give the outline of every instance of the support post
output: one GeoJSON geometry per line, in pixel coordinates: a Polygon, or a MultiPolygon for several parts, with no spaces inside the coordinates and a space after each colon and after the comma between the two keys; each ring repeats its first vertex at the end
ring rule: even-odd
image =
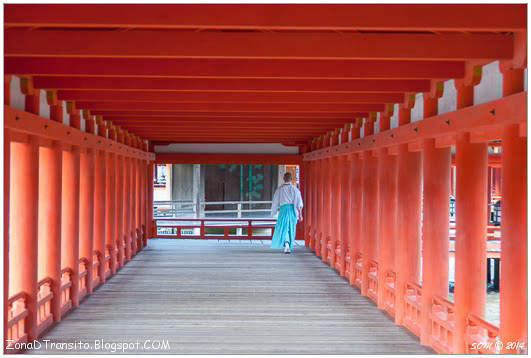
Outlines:
{"type": "Polygon", "coordinates": [[[105,274],[105,253],[106,231],[106,212],[107,208],[106,195],[106,183],[107,171],[106,169],[107,155],[105,151],[101,150],[95,155],[94,176],[94,251],[100,252],[100,263],[98,273],[101,283],[104,283],[106,279],[105,274]]]}
{"type": "Polygon", "coordinates": [[[106,189],[105,193],[106,197],[105,224],[105,244],[109,247],[109,253],[111,257],[110,266],[111,274],[115,274],[117,269],[117,256],[113,255],[116,249],[116,220],[117,216],[116,205],[116,155],[109,153],[106,158],[107,163],[106,165],[107,169],[106,182],[106,189]]]}
{"type": "MultiPolygon", "coordinates": [[[[520,353],[518,348],[506,346],[508,342],[524,343],[527,350],[527,231],[526,227],[527,219],[527,174],[526,170],[527,156],[527,138],[520,136],[518,125],[511,125],[503,128],[502,145],[502,201],[502,228],[501,259],[502,263],[500,285],[500,337],[505,346],[502,352],[511,354],[520,353]]],[[[504,81],[503,94],[507,95],[523,91],[523,69],[503,71],[504,81]]]]}
{"type": "Polygon", "coordinates": [[[26,329],[28,333],[28,340],[33,340],[37,338],[37,291],[38,227],[38,193],[39,155],[37,138],[30,136],[27,142],[11,142],[11,158],[10,162],[11,172],[10,188],[11,196],[10,205],[9,278],[9,297],[23,292],[29,296],[26,305],[29,314],[26,319],[26,329]]]}
{"type": "Polygon", "coordinates": [[[336,269],[337,258],[336,251],[337,246],[341,241],[342,223],[341,220],[341,198],[342,194],[341,187],[341,180],[343,175],[340,157],[336,156],[331,159],[330,163],[332,164],[333,172],[330,172],[331,182],[331,219],[330,223],[331,239],[331,246],[329,254],[330,260],[330,266],[332,269],[336,269]]]}
{"type": "Polygon", "coordinates": [[[351,182],[351,204],[353,208],[352,215],[352,231],[350,237],[351,242],[350,247],[351,247],[350,262],[350,271],[349,280],[351,285],[354,285],[355,281],[355,263],[356,255],[361,252],[361,240],[363,216],[362,209],[362,203],[363,191],[362,180],[364,176],[363,171],[364,168],[362,159],[358,156],[360,154],[356,154],[351,157],[351,173],[352,177],[351,182]]]}
{"type": "Polygon", "coordinates": [[[51,312],[55,323],[61,321],[61,300],[60,296],[61,274],[61,235],[62,169],[62,146],[60,142],[54,141],[50,147],[43,146],[39,150],[39,183],[38,204],[39,208],[38,217],[38,273],[39,279],[43,279],[47,277],[51,278],[53,282],[51,289],[53,296],[51,303],[51,312]]]}
{"type": "MultiPolygon", "coordinates": [[[[11,134],[9,129],[4,128],[4,206],[4,240],[3,250],[4,265],[3,263],[4,272],[3,276],[4,282],[4,290],[3,292],[4,306],[3,310],[4,314],[4,337],[8,337],[8,325],[9,321],[8,312],[9,286],[9,267],[10,259],[9,254],[10,224],[10,217],[9,213],[10,209],[10,198],[11,194],[10,185],[11,180],[10,176],[11,168],[11,134]]],[[[9,102],[9,93],[4,93],[5,99],[9,102]]],[[[7,353],[7,345],[4,340],[4,354],[7,353]]],[[[8,81],[7,86],[10,86],[8,81]]],[[[6,85],[6,81],[3,83],[6,85]]]]}
{"type": "Polygon", "coordinates": [[[151,237],[156,235],[155,231],[154,214],[153,202],[154,184],[154,163],[149,161],[148,165],[147,190],[148,190],[147,195],[147,221],[148,229],[147,231],[151,237]]]}
{"type": "Polygon", "coordinates": [[[448,291],[449,241],[448,237],[449,229],[449,207],[451,152],[450,148],[435,148],[435,139],[426,139],[423,144],[423,186],[424,190],[423,213],[423,242],[422,289],[421,344],[429,345],[429,337],[431,333],[431,323],[430,316],[432,299],[435,294],[447,298],[448,291]]]}
{"type": "Polygon", "coordinates": [[[72,306],[76,308],[79,304],[79,252],[80,192],[80,147],[74,146],[69,150],[63,150],[62,165],[62,194],[61,225],[61,267],[72,269],[71,282],[72,280],[71,293],[72,306]]]}
{"type": "Polygon", "coordinates": [[[117,241],[117,254],[119,266],[121,267],[125,264],[124,229],[124,163],[125,161],[123,156],[118,156],[117,154],[115,163],[116,189],[115,195],[116,201],[116,219],[115,228],[116,234],[115,241],[117,241]]]}
{"type": "Polygon", "coordinates": [[[380,158],[378,167],[379,187],[379,209],[378,252],[378,307],[382,309],[385,307],[384,298],[385,280],[387,271],[394,269],[394,259],[396,235],[397,215],[397,156],[389,153],[387,149],[382,149],[380,153],[380,158]]]}
{"type": "Polygon", "coordinates": [[[322,213],[323,218],[322,233],[321,254],[321,258],[324,262],[328,262],[328,249],[327,247],[328,243],[331,239],[331,227],[332,223],[331,218],[331,206],[332,192],[331,163],[331,158],[323,159],[323,174],[324,182],[322,213]]]}
{"type": "Polygon", "coordinates": [[[486,269],[485,265],[486,259],[486,222],[485,218],[487,191],[487,167],[488,155],[486,143],[471,143],[469,133],[458,134],[456,150],[456,223],[455,258],[455,301],[456,323],[454,353],[461,354],[465,352],[465,344],[464,340],[467,315],[472,312],[483,319],[485,315],[486,299],[486,269]]]}
{"type": "Polygon", "coordinates": [[[361,211],[362,212],[361,227],[361,249],[363,266],[362,273],[361,295],[367,295],[368,285],[369,262],[376,259],[378,230],[379,215],[378,208],[378,184],[379,180],[378,175],[378,158],[373,155],[372,151],[367,151],[363,153],[363,170],[362,185],[363,191],[361,211]]]}
{"type": "Polygon", "coordinates": [[[86,149],[80,156],[80,185],[79,222],[79,252],[80,258],[84,258],[88,260],[87,274],[86,278],[87,293],[92,293],[93,287],[93,270],[94,238],[94,164],[95,154],[92,149],[86,149]]]}
{"type": "Polygon", "coordinates": [[[136,228],[136,206],[137,202],[136,193],[136,186],[137,182],[136,173],[136,158],[129,158],[130,167],[129,168],[130,181],[129,194],[130,205],[129,210],[130,219],[129,224],[131,255],[132,256],[136,255],[137,251],[137,244],[136,235],[137,237],[136,228]]]}
{"type": "Polygon", "coordinates": [[[123,162],[123,208],[123,232],[122,230],[125,246],[125,261],[129,261],[131,258],[131,239],[130,234],[131,224],[131,196],[130,191],[131,183],[130,158],[124,157],[123,162]]]}
{"type": "MultiPolygon", "coordinates": [[[[346,276],[346,258],[349,253],[350,242],[349,239],[349,234],[351,230],[351,217],[352,209],[350,197],[350,179],[351,181],[350,163],[347,156],[342,156],[338,159],[340,160],[341,172],[340,180],[341,190],[340,200],[341,206],[339,218],[339,225],[341,225],[340,239],[341,245],[341,255],[339,265],[339,272],[342,277],[346,276]]],[[[351,259],[352,261],[352,254],[351,259]]]]}

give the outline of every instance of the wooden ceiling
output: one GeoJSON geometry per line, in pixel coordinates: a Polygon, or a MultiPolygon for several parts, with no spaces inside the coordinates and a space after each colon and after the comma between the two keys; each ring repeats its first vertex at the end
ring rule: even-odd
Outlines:
{"type": "Polygon", "coordinates": [[[386,104],[403,102],[407,94],[430,91],[433,81],[464,78],[466,63],[480,64],[513,57],[515,33],[526,31],[526,5],[268,5],[51,5],[7,4],[5,8],[5,73],[33,77],[34,88],[56,91],[58,99],[75,102],[76,108],[85,109],[145,139],[157,142],[272,142],[299,144],[372,113],[383,111],[386,104]]]}

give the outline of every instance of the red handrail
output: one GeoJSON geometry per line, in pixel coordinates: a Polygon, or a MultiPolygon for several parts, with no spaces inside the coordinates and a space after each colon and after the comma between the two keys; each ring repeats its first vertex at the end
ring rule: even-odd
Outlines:
{"type": "Polygon", "coordinates": [[[87,293],[88,282],[87,281],[87,275],[89,267],[89,263],[88,259],[83,257],[79,259],[79,298],[80,302],[81,300],[87,293]]]}
{"type": "Polygon", "coordinates": [[[61,272],[61,278],[60,295],[61,315],[63,316],[72,306],[71,292],[73,272],[72,268],[64,268],[61,272]]]}
{"type": "Polygon", "coordinates": [[[406,290],[404,298],[405,302],[404,325],[414,333],[415,335],[420,336],[421,315],[422,305],[421,299],[422,295],[422,288],[419,284],[412,282],[406,282],[406,290]]]}
{"type": "Polygon", "coordinates": [[[465,335],[465,345],[466,343],[465,353],[470,354],[500,354],[501,342],[499,338],[499,328],[493,325],[473,314],[469,314],[467,317],[465,335]]]}
{"type": "Polygon", "coordinates": [[[362,254],[358,252],[355,256],[354,267],[354,276],[355,274],[354,284],[359,288],[361,288],[362,284],[362,279],[363,261],[362,254]]]}
{"type": "Polygon", "coordinates": [[[51,300],[54,298],[52,288],[54,284],[53,280],[48,277],[38,282],[37,307],[37,333],[39,334],[49,327],[53,322],[53,318],[51,310],[51,300]]]}
{"type": "Polygon", "coordinates": [[[27,305],[30,298],[25,292],[21,292],[8,299],[8,314],[7,321],[8,319],[7,329],[8,327],[7,338],[9,343],[6,348],[13,348],[18,343],[27,342],[28,334],[26,331],[26,324],[25,320],[28,315],[27,305]]]}
{"type": "Polygon", "coordinates": [[[272,238],[274,231],[276,219],[237,219],[224,218],[220,219],[214,218],[196,218],[165,218],[163,219],[155,219],[155,228],[156,238],[174,238],[197,239],[209,239],[228,240],[232,239],[245,240],[267,240],[272,238]],[[253,230],[257,229],[270,229],[270,234],[266,235],[253,235],[253,230]],[[244,222],[248,225],[208,225],[209,221],[211,223],[221,223],[244,222]],[[199,234],[182,234],[182,229],[198,229],[199,234]],[[223,234],[208,234],[207,229],[223,229],[223,234]],[[248,233],[236,234],[230,234],[228,230],[236,230],[239,229],[246,230],[248,233]],[[159,225],[159,222],[184,222],[186,224],[165,225],[159,225]],[[177,233],[159,233],[161,229],[172,229],[177,233]],[[267,224],[258,226],[252,224],[258,222],[267,224]],[[272,224],[267,225],[268,222],[272,224]]]}
{"type": "Polygon", "coordinates": [[[447,354],[453,354],[453,340],[455,328],[455,316],[454,303],[440,296],[434,296],[432,299],[432,304],[430,313],[431,327],[430,344],[438,353],[447,354]]]}
{"type": "Polygon", "coordinates": [[[384,307],[387,312],[393,317],[395,316],[395,292],[396,274],[394,271],[388,270],[385,275],[384,298],[384,307]]]}
{"type": "Polygon", "coordinates": [[[378,298],[378,264],[377,262],[373,260],[369,260],[368,265],[368,285],[367,296],[373,300],[375,302],[377,302],[378,298]]]}
{"type": "Polygon", "coordinates": [[[94,252],[93,259],[92,275],[93,287],[96,287],[99,283],[103,281],[99,273],[100,267],[103,263],[102,254],[99,250],[95,250],[94,252]]]}

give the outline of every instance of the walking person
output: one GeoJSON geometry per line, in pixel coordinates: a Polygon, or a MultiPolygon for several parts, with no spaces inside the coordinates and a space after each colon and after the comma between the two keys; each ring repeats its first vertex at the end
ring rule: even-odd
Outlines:
{"type": "Polygon", "coordinates": [[[297,221],[302,221],[302,213],[303,203],[300,190],[291,184],[292,177],[291,173],[287,172],[283,176],[284,182],[274,193],[271,212],[272,216],[276,215],[278,210],[279,213],[272,241],[272,248],[279,249],[284,249],[284,253],[290,254],[292,249],[296,234],[296,227],[297,221]]]}

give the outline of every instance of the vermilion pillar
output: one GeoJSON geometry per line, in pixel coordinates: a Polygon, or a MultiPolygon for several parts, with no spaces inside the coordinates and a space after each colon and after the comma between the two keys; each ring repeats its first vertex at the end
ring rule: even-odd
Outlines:
{"type": "MultiPolygon", "coordinates": [[[[511,125],[504,128],[502,139],[502,194],[502,232],[501,255],[500,304],[500,337],[503,343],[512,342],[524,343],[527,350],[527,231],[526,227],[527,219],[527,207],[526,203],[527,193],[527,173],[526,169],[527,157],[526,153],[527,145],[527,138],[520,135],[518,125],[511,125]]],[[[504,77],[503,94],[508,95],[523,91],[523,70],[506,70],[502,72],[504,77]]],[[[521,353],[516,349],[504,349],[502,353],[521,353]]]]}
{"type": "Polygon", "coordinates": [[[378,183],[379,179],[377,170],[378,166],[378,160],[370,150],[363,153],[363,170],[362,183],[363,191],[361,211],[362,212],[361,225],[361,250],[363,262],[361,293],[363,295],[367,295],[369,265],[369,261],[376,259],[379,213],[378,210],[378,183]]]}
{"type": "Polygon", "coordinates": [[[331,239],[331,230],[332,220],[331,222],[332,214],[331,216],[332,187],[331,158],[323,159],[323,200],[322,211],[321,215],[323,216],[322,233],[321,254],[321,258],[324,262],[328,262],[328,251],[327,244],[331,239]]]}
{"type": "Polygon", "coordinates": [[[431,331],[431,321],[429,316],[431,309],[431,304],[434,294],[446,298],[448,294],[449,236],[449,207],[451,152],[449,148],[435,148],[435,139],[426,139],[423,144],[424,149],[423,156],[423,186],[424,190],[423,213],[423,230],[422,301],[421,344],[428,345],[431,331]]]}
{"type": "Polygon", "coordinates": [[[140,162],[141,166],[140,167],[140,177],[141,181],[140,188],[141,196],[140,211],[142,234],[143,234],[142,241],[142,245],[146,247],[147,241],[146,243],[147,234],[146,230],[147,226],[146,219],[147,209],[146,211],[147,203],[146,199],[147,195],[147,170],[146,163],[143,159],[140,162]]]}
{"type": "Polygon", "coordinates": [[[148,183],[147,188],[148,192],[147,199],[147,217],[148,231],[147,229],[148,235],[152,236],[156,234],[154,231],[155,229],[153,216],[154,216],[153,202],[154,182],[154,163],[150,162],[148,165],[148,170],[147,179],[148,183]]]}
{"type": "Polygon", "coordinates": [[[61,265],[62,269],[69,268],[72,272],[71,280],[72,282],[71,295],[72,305],[76,308],[79,304],[79,243],[80,199],[80,148],[74,145],[70,150],[64,150],[62,158],[62,189],[61,230],[61,265]]]}
{"type": "MultiPolygon", "coordinates": [[[[4,273],[3,277],[4,281],[4,290],[3,294],[4,302],[4,337],[7,337],[8,333],[8,306],[7,302],[9,297],[9,264],[10,260],[9,255],[9,225],[10,218],[9,214],[10,208],[10,184],[11,180],[10,178],[11,158],[10,160],[11,152],[11,134],[9,129],[4,128],[4,246],[3,244],[4,252],[4,273]]],[[[9,92],[3,94],[9,106],[9,92]]],[[[7,353],[7,345],[4,341],[4,353],[7,353]]]]}
{"type": "Polygon", "coordinates": [[[136,159],[130,157],[129,161],[130,165],[129,170],[130,180],[129,201],[130,199],[129,213],[130,217],[129,226],[129,233],[131,240],[131,254],[132,256],[136,255],[137,250],[136,229],[136,178],[136,159]]]}
{"type": "Polygon", "coordinates": [[[306,184],[307,188],[306,193],[305,211],[305,215],[304,220],[307,228],[305,240],[306,242],[306,246],[311,250],[311,240],[313,229],[312,222],[313,200],[313,194],[314,190],[313,187],[314,183],[313,170],[314,161],[307,161],[306,164],[306,176],[307,174],[306,184]]]}
{"type": "Polygon", "coordinates": [[[106,197],[106,182],[107,172],[106,168],[107,160],[107,153],[102,150],[95,154],[94,175],[94,251],[100,252],[100,262],[98,274],[101,282],[105,282],[105,254],[106,232],[106,212],[107,208],[106,197]]]}
{"type": "Polygon", "coordinates": [[[79,233],[79,252],[80,258],[84,258],[88,260],[87,277],[87,292],[91,294],[93,287],[93,273],[92,271],[94,247],[94,179],[94,164],[95,154],[92,149],[88,149],[80,154],[80,180],[79,233]]]}
{"type": "Polygon", "coordinates": [[[341,239],[341,224],[342,226],[341,217],[341,199],[342,194],[341,187],[341,179],[343,175],[340,157],[336,156],[331,158],[330,162],[334,171],[330,173],[331,177],[331,219],[331,252],[329,253],[330,259],[330,264],[331,268],[336,269],[337,256],[336,255],[336,248],[341,239]]]}
{"type": "Polygon", "coordinates": [[[321,169],[322,165],[322,160],[314,160],[315,185],[314,202],[312,225],[314,227],[312,241],[313,248],[312,249],[316,254],[319,258],[321,249],[319,242],[322,229],[322,218],[320,215],[322,212],[322,198],[323,194],[322,177],[321,169]]]}
{"type": "Polygon", "coordinates": [[[340,156],[341,174],[340,180],[341,190],[341,195],[340,199],[341,207],[339,218],[339,225],[341,225],[341,256],[339,266],[339,272],[341,276],[345,276],[346,268],[346,258],[349,252],[350,243],[351,221],[351,213],[352,213],[350,193],[351,188],[350,185],[351,176],[350,169],[350,162],[347,156],[340,156]]]}
{"type": "Polygon", "coordinates": [[[351,285],[353,285],[355,281],[355,256],[361,252],[361,245],[362,223],[363,218],[362,207],[363,188],[362,184],[363,174],[363,162],[359,155],[360,154],[355,154],[350,157],[351,165],[351,173],[352,177],[351,182],[351,199],[352,211],[351,209],[352,230],[350,239],[351,241],[350,248],[351,246],[350,261],[350,271],[349,280],[351,285]]]}
{"type": "Polygon", "coordinates": [[[51,302],[51,311],[55,322],[60,321],[61,317],[60,287],[61,279],[61,210],[62,196],[61,192],[62,188],[62,150],[61,143],[56,141],[51,143],[50,147],[42,146],[39,151],[39,190],[38,205],[39,209],[38,218],[38,275],[40,280],[48,277],[52,279],[54,284],[50,287],[53,294],[53,298],[51,302]]]}
{"type": "Polygon", "coordinates": [[[387,149],[381,149],[378,166],[379,188],[379,204],[378,257],[378,308],[384,308],[384,298],[385,278],[387,272],[394,269],[394,257],[395,253],[397,202],[397,156],[389,153],[387,149]]]}
{"type": "MultiPolygon", "coordinates": [[[[142,230],[141,223],[141,186],[141,163],[140,159],[136,159],[135,173],[136,177],[135,196],[135,211],[136,223],[137,235],[141,235],[142,230]]],[[[138,236],[137,241],[137,251],[141,250],[142,246],[142,238],[138,236]]]]}
{"type": "Polygon", "coordinates": [[[483,318],[485,314],[486,296],[486,222],[485,218],[487,193],[487,143],[471,143],[469,133],[458,134],[456,149],[456,217],[455,270],[455,300],[456,322],[454,353],[464,353],[464,339],[467,314],[473,313],[483,318]]]}
{"type": "Polygon", "coordinates": [[[26,293],[29,299],[26,303],[28,314],[26,325],[29,340],[36,339],[37,331],[37,285],[38,231],[38,195],[39,154],[37,140],[33,137],[29,137],[27,142],[11,142],[11,156],[10,169],[11,173],[10,188],[11,196],[10,205],[9,268],[9,297],[13,296],[22,292],[26,293]]]}
{"type": "Polygon", "coordinates": [[[119,266],[122,267],[125,262],[125,250],[123,242],[124,238],[124,167],[124,160],[123,156],[118,156],[117,154],[115,164],[116,189],[115,193],[116,203],[116,219],[115,226],[116,236],[115,240],[118,242],[117,247],[118,252],[117,253],[119,266]]]}
{"type": "Polygon", "coordinates": [[[131,177],[130,162],[130,158],[124,157],[123,164],[123,181],[124,179],[123,190],[123,236],[125,244],[125,258],[128,262],[131,258],[131,238],[130,234],[131,226],[131,177]]]}
{"type": "Polygon", "coordinates": [[[116,177],[116,155],[112,153],[108,153],[106,160],[106,189],[105,194],[106,198],[105,203],[106,203],[105,218],[105,245],[109,248],[111,259],[110,265],[111,273],[114,274],[117,268],[117,263],[113,251],[116,250],[116,214],[117,216],[116,207],[116,187],[115,183],[116,177]]]}

